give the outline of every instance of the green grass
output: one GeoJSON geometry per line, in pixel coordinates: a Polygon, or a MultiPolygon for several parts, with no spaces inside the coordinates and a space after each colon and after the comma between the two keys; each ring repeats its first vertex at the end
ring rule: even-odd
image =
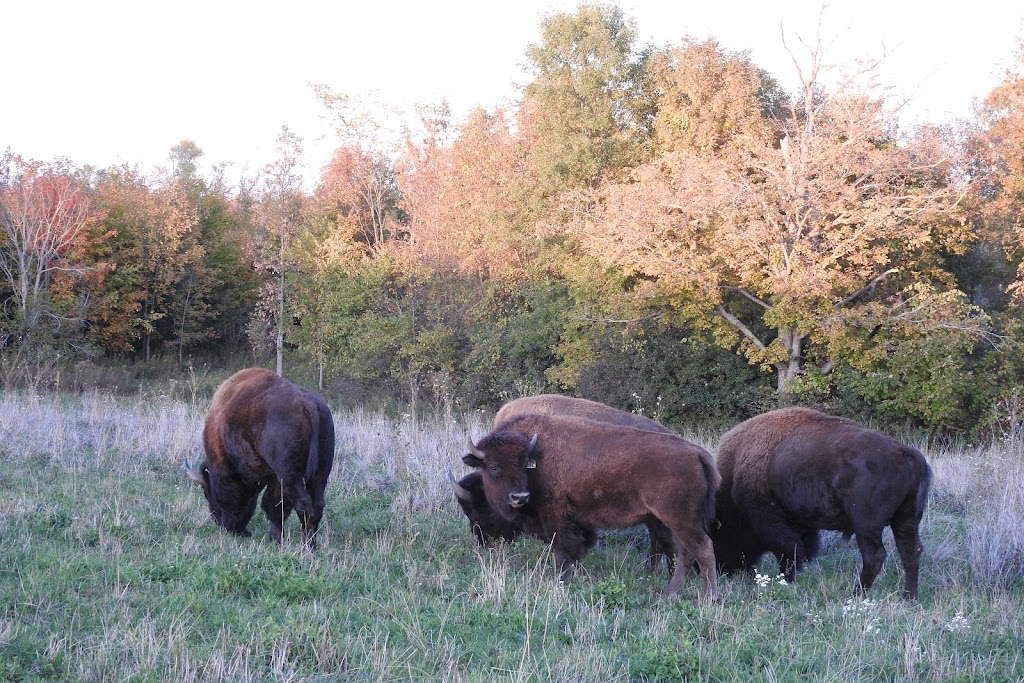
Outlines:
{"type": "MultiPolygon", "coordinates": [[[[318,555],[303,554],[293,518],[283,548],[268,542],[266,522],[257,514],[251,540],[228,536],[210,522],[203,497],[181,472],[181,460],[199,455],[199,431],[205,407],[188,402],[116,400],[93,394],[59,397],[0,394],[0,656],[1,681],[1024,681],[1024,603],[1022,587],[1024,504],[1022,454],[1000,450],[930,454],[937,478],[924,528],[925,554],[919,604],[898,599],[902,577],[893,551],[867,602],[850,599],[860,556],[830,535],[822,555],[791,587],[772,580],[761,588],[751,577],[721,578],[724,605],[698,602],[694,575],[679,598],[662,598],[668,574],[649,575],[642,567],[646,539],[643,531],[608,532],[606,545],[587,556],[582,577],[561,586],[547,547],[533,539],[487,551],[476,547],[447,485],[448,467],[457,472],[467,432],[478,437],[487,430],[480,417],[418,424],[360,412],[337,413],[338,453],[318,555]]],[[[777,570],[766,562],[760,572],[773,577],[777,570]]]]}

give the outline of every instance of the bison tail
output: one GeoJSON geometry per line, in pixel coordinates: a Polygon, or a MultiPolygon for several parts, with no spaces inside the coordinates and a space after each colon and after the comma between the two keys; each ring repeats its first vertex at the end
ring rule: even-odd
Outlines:
{"type": "Polygon", "coordinates": [[[305,411],[310,421],[311,428],[308,454],[304,477],[308,481],[318,471],[319,465],[319,446],[320,414],[317,405],[314,403],[305,407],[305,411]]]}
{"type": "Polygon", "coordinates": [[[701,448],[700,459],[708,486],[700,519],[702,527],[706,533],[711,530],[717,517],[717,491],[721,482],[721,477],[713,457],[706,451],[701,448]]]}

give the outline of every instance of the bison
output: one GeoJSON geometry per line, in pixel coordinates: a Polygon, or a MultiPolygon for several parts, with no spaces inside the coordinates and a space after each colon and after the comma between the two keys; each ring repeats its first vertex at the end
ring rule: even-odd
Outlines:
{"type": "Polygon", "coordinates": [[[491,508],[484,493],[482,475],[476,470],[457,481],[449,472],[449,477],[459,505],[469,520],[471,529],[479,544],[487,547],[499,541],[513,542],[524,530],[524,525],[528,520],[518,518],[506,519],[491,508]]]}
{"type": "Polygon", "coordinates": [[[862,559],[862,568],[856,588],[858,595],[867,591],[878,575],[886,555],[882,540],[883,527],[890,526],[905,571],[904,598],[913,599],[917,596],[921,547],[919,528],[930,487],[931,471],[923,455],[917,450],[856,422],[805,408],[791,407],[765,413],[739,424],[721,437],[717,461],[722,480],[718,495],[718,529],[712,534],[719,566],[726,572],[752,569],[764,553],[774,553],[787,580],[792,581],[803,562],[813,558],[819,549],[819,530],[836,530],[855,537],[862,559]]]}
{"type": "MultiPolygon", "coordinates": [[[[497,430],[516,416],[524,414],[577,416],[603,422],[669,434],[676,434],[653,419],[616,409],[601,403],[557,394],[545,394],[515,399],[505,404],[495,415],[493,429],[497,430]]],[[[524,531],[524,525],[530,521],[518,514],[514,520],[506,519],[490,507],[483,492],[482,475],[478,470],[457,481],[449,474],[453,489],[460,506],[469,520],[472,531],[481,545],[490,545],[499,540],[512,541],[524,531]]],[[[662,556],[671,561],[671,541],[665,529],[653,520],[648,525],[650,545],[647,557],[647,566],[653,570],[662,556]]],[[[588,548],[598,542],[598,536],[593,534],[586,537],[588,548]]]]}
{"type": "Polygon", "coordinates": [[[698,564],[703,580],[703,596],[717,600],[717,585],[712,542],[707,532],[715,511],[715,494],[719,479],[712,457],[705,450],[674,435],[609,424],[569,415],[518,415],[481,439],[462,460],[480,472],[483,492],[492,509],[507,520],[523,521],[526,529],[551,543],[563,578],[567,578],[594,540],[594,530],[625,528],[644,523],[662,525],[678,560],[665,594],[678,592],[693,561],[698,564]]]}
{"type": "Polygon", "coordinates": [[[333,464],[334,450],[334,426],[330,409],[321,397],[265,369],[249,368],[234,374],[217,389],[204,425],[203,438],[206,460],[195,469],[185,462],[187,476],[202,488],[215,521],[229,532],[250,537],[247,526],[253,515],[259,495],[263,492],[261,506],[269,521],[271,538],[280,544],[284,522],[294,508],[300,520],[305,545],[312,550],[316,547],[316,534],[325,506],[324,493],[333,464]]]}
{"type": "Polygon", "coordinates": [[[640,415],[620,410],[598,402],[556,394],[543,394],[515,399],[503,405],[494,418],[494,428],[498,429],[504,424],[518,415],[526,414],[545,415],[564,415],[588,418],[596,421],[670,434],[675,433],[654,420],[640,415]]]}

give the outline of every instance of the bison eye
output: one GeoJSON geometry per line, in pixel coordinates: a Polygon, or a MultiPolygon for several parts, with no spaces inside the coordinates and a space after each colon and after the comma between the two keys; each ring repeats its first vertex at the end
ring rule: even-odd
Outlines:
{"type": "Polygon", "coordinates": [[[491,465],[489,469],[490,469],[490,471],[494,473],[498,473],[499,471],[499,467],[495,465],[491,465]]]}

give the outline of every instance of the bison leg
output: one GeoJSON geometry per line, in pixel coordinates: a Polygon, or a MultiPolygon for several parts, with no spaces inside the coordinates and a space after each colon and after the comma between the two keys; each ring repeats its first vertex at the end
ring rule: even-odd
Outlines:
{"type": "Polygon", "coordinates": [[[917,596],[920,559],[923,549],[920,539],[917,519],[913,519],[894,521],[891,527],[905,573],[903,597],[909,600],[915,600],[917,596]]]}
{"type": "Polygon", "coordinates": [[[572,522],[564,522],[559,527],[552,541],[552,546],[559,568],[561,581],[569,581],[574,574],[577,565],[585,553],[592,545],[594,534],[592,530],[586,529],[572,522]]]}
{"type": "Polygon", "coordinates": [[[685,510],[664,510],[656,518],[670,532],[675,559],[675,568],[663,595],[672,595],[680,590],[693,563],[697,563],[702,579],[702,597],[712,601],[718,601],[717,580],[717,569],[713,543],[700,521],[698,515],[691,514],[685,510]]]}
{"type": "Polygon", "coordinates": [[[805,561],[813,560],[818,554],[820,550],[820,533],[818,529],[803,532],[801,536],[803,542],[804,556],[805,561]]]}
{"type": "Polygon", "coordinates": [[[862,559],[862,567],[858,583],[855,589],[856,595],[863,595],[869,590],[880,571],[884,562],[886,553],[882,540],[882,529],[876,529],[868,531],[857,529],[855,533],[858,546],[862,559]]]}
{"type": "Polygon", "coordinates": [[[291,512],[293,507],[290,499],[284,497],[280,483],[275,481],[268,486],[262,498],[261,506],[270,524],[270,535],[273,541],[281,544],[283,526],[291,512]]]}
{"type": "MultiPolygon", "coordinates": [[[[794,583],[797,571],[808,561],[814,559],[820,550],[820,537],[818,529],[804,532],[799,534],[799,541],[793,543],[792,547],[788,547],[784,550],[777,549],[773,552],[778,562],[779,570],[787,582],[794,583]]],[[[793,539],[788,534],[786,538],[793,539]]]]}
{"type": "Polygon", "coordinates": [[[308,513],[302,512],[298,512],[303,532],[303,540],[306,547],[311,551],[315,551],[317,546],[316,540],[316,536],[322,516],[324,505],[323,503],[314,503],[312,512],[308,513]]]}
{"type": "Polygon", "coordinates": [[[656,571],[663,557],[669,567],[671,573],[674,569],[675,557],[671,533],[667,527],[656,519],[650,519],[645,522],[649,535],[649,545],[645,562],[647,569],[652,572],[656,571]]]}
{"type": "MultiPolygon", "coordinates": [[[[765,544],[778,561],[779,571],[789,583],[795,582],[796,573],[808,557],[807,547],[805,545],[805,534],[797,530],[778,514],[763,514],[759,516],[751,516],[752,530],[755,537],[765,544]]],[[[815,552],[818,538],[815,534],[815,552]]]]}
{"type": "Polygon", "coordinates": [[[670,581],[664,592],[665,595],[672,595],[680,590],[694,561],[698,564],[702,580],[702,597],[714,601],[718,601],[716,564],[712,540],[702,529],[681,529],[677,527],[672,533],[676,558],[675,567],[670,581]]]}

